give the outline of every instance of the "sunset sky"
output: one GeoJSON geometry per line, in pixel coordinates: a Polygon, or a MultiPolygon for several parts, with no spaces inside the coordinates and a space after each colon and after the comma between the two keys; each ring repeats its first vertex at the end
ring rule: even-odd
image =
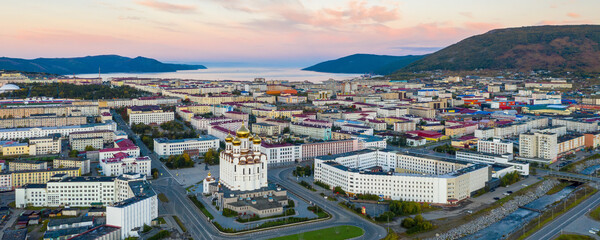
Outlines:
{"type": "Polygon", "coordinates": [[[0,55],[8,57],[30,58],[45,57],[69,57],[104,54],[117,54],[131,57],[140,56],[152,57],[162,61],[199,63],[212,62],[238,62],[277,63],[304,65],[356,53],[368,53],[394,55],[420,54],[432,52],[472,35],[484,33],[490,29],[533,25],[600,24],[600,0],[413,0],[409,1],[373,0],[366,1],[324,0],[186,0],[182,1],[154,0],[22,0],[18,1],[3,1],[0,17],[0,55]]]}

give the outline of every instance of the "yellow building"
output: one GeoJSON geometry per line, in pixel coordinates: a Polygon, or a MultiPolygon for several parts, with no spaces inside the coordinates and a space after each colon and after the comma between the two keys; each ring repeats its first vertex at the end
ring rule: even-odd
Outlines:
{"type": "Polygon", "coordinates": [[[4,156],[22,155],[26,155],[29,154],[29,147],[27,143],[9,142],[5,143],[0,146],[1,151],[4,156]]]}
{"type": "Polygon", "coordinates": [[[48,182],[53,175],[60,174],[65,174],[71,177],[81,176],[80,169],[78,168],[62,168],[64,169],[41,170],[31,170],[15,172],[12,172],[12,184],[13,188],[18,188],[25,184],[44,184],[48,182]]]}
{"type": "Polygon", "coordinates": [[[277,118],[291,118],[292,116],[293,115],[298,114],[302,114],[304,110],[274,110],[256,109],[252,109],[252,114],[258,117],[277,118]]]}
{"type": "Polygon", "coordinates": [[[43,170],[47,169],[47,163],[44,161],[40,161],[20,160],[16,160],[8,162],[8,167],[10,172],[20,171],[39,170],[43,170]]]}

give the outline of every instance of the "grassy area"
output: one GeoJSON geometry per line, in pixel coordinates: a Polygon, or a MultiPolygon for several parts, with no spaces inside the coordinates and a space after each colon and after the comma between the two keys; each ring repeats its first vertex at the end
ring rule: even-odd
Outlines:
{"type": "MultiPolygon", "coordinates": [[[[549,216],[540,222],[540,224],[536,226],[519,237],[518,240],[521,240],[526,238],[537,231],[551,221],[560,216],[564,213],[568,211],[572,208],[576,206],[583,201],[589,197],[597,192],[597,190],[592,188],[592,191],[589,192],[585,195],[579,198],[575,201],[566,206],[566,209],[563,208],[562,210],[556,212],[555,211],[553,215],[549,216]]],[[[547,210],[546,212],[543,214],[547,214],[547,210]]],[[[588,186],[583,186],[586,187],[588,186]]]]}
{"type": "Polygon", "coordinates": [[[188,193],[191,192],[191,189],[196,186],[194,185],[190,185],[192,186],[189,186],[186,188],[185,189],[188,193]]]}
{"type": "Polygon", "coordinates": [[[41,228],[40,227],[40,232],[46,232],[47,230],[47,226],[49,222],[49,220],[47,219],[43,221],[43,224],[41,228]]]}
{"type": "Polygon", "coordinates": [[[392,230],[388,230],[388,232],[386,236],[387,237],[385,237],[380,240],[396,240],[400,239],[399,235],[397,233],[392,230]]]}
{"type": "Polygon", "coordinates": [[[594,240],[595,238],[589,236],[576,234],[563,234],[556,238],[556,240],[594,240]]]}
{"type": "Polygon", "coordinates": [[[212,220],[214,217],[206,208],[196,197],[197,196],[188,196],[188,197],[205,216],[212,220]]]}
{"type": "Polygon", "coordinates": [[[162,202],[168,203],[169,201],[169,200],[164,193],[159,193],[158,195],[158,199],[162,202]]]}
{"type": "Polygon", "coordinates": [[[298,234],[290,235],[276,238],[272,238],[272,240],[294,240],[298,239],[309,240],[319,240],[323,239],[332,240],[340,240],[353,238],[361,236],[364,234],[364,230],[358,227],[345,225],[343,226],[339,226],[322,229],[298,234]]]}
{"type": "Polygon", "coordinates": [[[557,193],[562,190],[566,187],[572,184],[568,182],[561,182],[561,183],[555,186],[546,193],[547,195],[551,195],[557,193]]]}
{"type": "Polygon", "coordinates": [[[166,224],[166,220],[162,217],[159,217],[156,219],[159,224],[166,224]]]}
{"type": "Polygon", "coordinates": [[[182,230],[183,232],[187,232],[187,230],[183,223],[179,218],[178,216],[173,216],[174,219],[182,230]]]}
{"type": "Polygon", "coordinates": [[[600,221],[600,206],[594,209],[594,210],[590,212],[590,217],[596,220],[600,221]]]}
{"type": "Polygon", "coordinates": [[[14,200],[13,202],[11,202],[7,205],[12,208],[16,208],[16,203],[14,200]]]}

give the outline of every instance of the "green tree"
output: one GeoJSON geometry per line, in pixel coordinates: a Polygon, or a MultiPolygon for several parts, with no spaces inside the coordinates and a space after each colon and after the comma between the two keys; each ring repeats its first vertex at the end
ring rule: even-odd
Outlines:
{"type": "Polygon", "coordinates": [[[340,186],[336,186],[334,189],[334,192],[337,194],[345,195],[346,193],[340,186]]]}
{"type": "Polygon", "coordinates": [[[95,151],[96,150],[93,146],[89,145],[85,147],[85,151],[95,151]]]}
{"type": "Polygon", "coordinates": [[[75,150],[71,150],[68,155],[70,157],[77,157],[79,153],[79,151],[75,150]]]}

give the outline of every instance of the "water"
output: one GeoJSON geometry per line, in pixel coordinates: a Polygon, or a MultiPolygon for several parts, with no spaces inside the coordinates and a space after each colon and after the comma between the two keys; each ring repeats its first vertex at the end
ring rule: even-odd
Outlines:
{"type": "MultiPolygon", "coordinates": [[[[520,208],[499,221],[473,234],[463,238],[465,240],[486,239],[493,240],[502,239],[521,227],[531,220],[536,218],[540,213],[528,210],[520,208]]],[[[562,199],[574,190],[574,187],[568,186],[557,193],[550,195],[546,195],[525,205],[525,207],[542,210],[553,203],[562,199]]]]}
{"type": "Polygon", "coordinates": [[[586,168],[579,173],[586,175],[590,175],[594,173],[598,170],[600,170],[600,165],[593,165],[595,166],[591,166],[586,168]]]}
{"type": "MultiPolygon", "coordinates": [[[[207,80],[230,80],[251,81],[255,78],[264,78],[268,80],[308,81],[313,82],[321,82],[329,79],[342,80],[355,78],[360,76],[360,74],[349,74],[323,73],[308,71],[304,71],[297,68],[271,67],[218,67],[213,68],[194,70],[184,70],[175,72],[153,73],[114,73],[102,74],[102,78],[106,80],[111,77],[133,77],[156,78],[173,78],[184,79],[207,80]]],[[[97,77],[99,74],[81,74],[77,77],[97,77]]]]}

